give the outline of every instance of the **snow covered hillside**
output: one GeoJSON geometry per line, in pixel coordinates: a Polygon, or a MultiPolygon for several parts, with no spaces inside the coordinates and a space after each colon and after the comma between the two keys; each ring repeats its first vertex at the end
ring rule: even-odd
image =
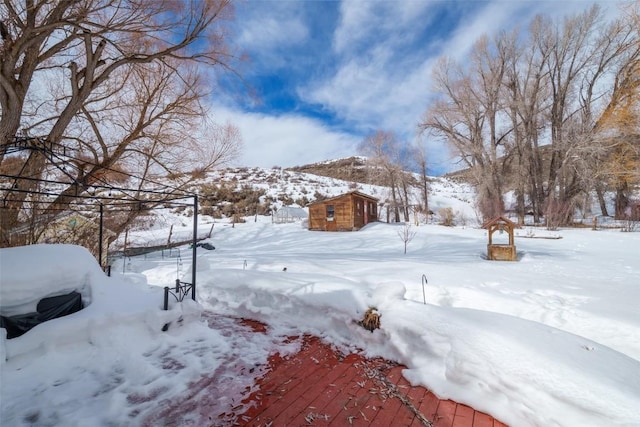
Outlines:
{"type": "MultiPolygon", "coordinates": [[[[199,194],[200,198],[202,221],[209,225],[200,236],[206,236],[212,224],[223,221],[223,217],[232,217],[229,213],[238,211],[240,215],[251,216],[255,211],[255,206],[242,205],[234,210],[221,208],[229,202],[216,203],[215,210],[225,213],[216,215],[217,219],[211,218],[210,200],[211,188],[224,189],[224,194],[256,191],[251,196],[261,194],[258,202],[266,207],[266,212],[274,212],[285,206],[301,207],[306,209],[306,204],[320,197],[328,198],[356,190],[379,199],[381,206],[379,214],[382,221],[386,221],[386,208],[391,197],[388,187],[361,183],[277,168],[271,168],[228,168],[194,181],[189,187],[190,191],[199,194]]],[[[474,205],[475,190],[469,185],[442,177],[430,177],[429,208],[434,213],[428,218],[421,214],[417,219],[421,222],[440,222],[442,210],[450,209],[454,219],[454,223],[461,226],[477,226],[480,220],[474,205]]],[[[127,244],[135,246],[152,246],[166,243],[169,235],[169,229],[172,225],[172,241],[183,241],[192,237],[192,229],[190,211],[181,211],[157,209],[153,213],[151,221],[144,222],[142,226],[130,231],[127,236],[127,244]]],[[[411,202],[415,205],[423,205],[419,189],[415,188],[410,191],[411,202]]],[[[121,235],[111,248],[114,250],[123,248],[125,236],[121,235]]],[[[415,216],[409,219],[415,221],[415,216]]]]}
{"type": "MultiPolygon", "coordinates": [[[[274,199],[274,207],[278,208],[283,205],[282,196],[286,195],[292,201],[300,200],[306,196],[312,201],[316,193],[323,196],[332,197],[350,191],[357,190],[375,197],[385,203],[391,196],[387,187],[362,183],[290,170],[255,168],[230,168],[208,175],[206,179],[196,182],[193,187],[195,189],[204,182],[233,184],[237,189],[246,186],[262,189],[266,192],[265,196],[274,199]]],[[[443,177],[430,177],[430,209],[435,212],[442,208],[450,207],[457,213],[475,221],[473,205],[474,192],[471,186],[443,177]]],[[[412,203],[417,204],[421,203],[418,189],[412,189],[412,203]]]]}

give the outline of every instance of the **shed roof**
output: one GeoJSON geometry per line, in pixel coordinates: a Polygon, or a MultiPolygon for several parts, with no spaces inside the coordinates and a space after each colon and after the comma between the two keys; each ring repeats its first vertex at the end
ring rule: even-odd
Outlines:
{"type": "Polygon", "coordinates": [[[322,200],[311,203],[308,205],[310,206],[321,203],[325,203],[339,199],[349,195],[355,195],[369,200],[378,203],[379,199],[360,192],[358,191],[350,191],[352,192],[344,193],[342,194],[334,197],[322,200]]]}

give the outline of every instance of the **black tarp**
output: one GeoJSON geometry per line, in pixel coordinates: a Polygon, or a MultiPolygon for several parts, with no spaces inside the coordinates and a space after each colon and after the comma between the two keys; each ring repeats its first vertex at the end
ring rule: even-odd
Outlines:
{"type": "Polygon", "coordinates": [[[81,294],[73,290],[71,293],[63,295],[45,298],[41,299],[37,305],[37,312],[18,315],[8,317],[0,316],[0,327],[7,329],[7,338],[11,339],[22,335],[37,325],[43,322],[68,315],[79,311],[83,308],[83,304],[81,294]]]}

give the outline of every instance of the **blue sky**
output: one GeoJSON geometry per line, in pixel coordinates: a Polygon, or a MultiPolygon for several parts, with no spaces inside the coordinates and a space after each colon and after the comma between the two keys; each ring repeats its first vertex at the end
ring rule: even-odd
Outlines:
{"type": "MultiPolygon", "coordinates": [[[[239,95],[233,91],[218,94],[212,101],[212,111],[216,120],[233,122],[241,129],[245,146],[243,156],[236,164],[244,166],[287,167],[357,154],[357,144],[369,133],[379,129],[394,131],[402,141],[411,142],[418,138],[417,126],[432,97],[430,79],[432,67],[440,56],[445,54],[463,62],[475,41],[482,35],[516,27],[525,28],[536,14],[542,13],[557,17],[585,10],[592,2],[584,0],[544,1],[515,0],[511,1],[393,0],[315,1],[291,0],[244,0],[236,3],[233,42],[248,58],[237,70],[256,96],[239,95]]],[[[437,175],[456,168],[446,147],[436,141],[425,141],[428,149],[431,173],[437,175]]],[[[617,2],[600,1],[606,13],[617,14],[617,2]]]]}

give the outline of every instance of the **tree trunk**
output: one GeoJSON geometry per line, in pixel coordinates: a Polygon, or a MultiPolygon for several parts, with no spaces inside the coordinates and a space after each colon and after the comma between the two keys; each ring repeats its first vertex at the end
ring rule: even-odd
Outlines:
{"type": "Polygon", "coordinates": [[[602,216],[609,216],[606,204],[604,197],[604,191],[602,186],[600,183],[596,184],[595,189],[601,212],[602,216]]]}
{"type": "Polygon", "coordinates": [[[409,222],[410,221],[409,208],[409,201],[408,186],[406,181],[407,180],[403,178],[402,183],[402,187],[404,195],[403,212],[404,216],[404,220],[405,222],[409,222]]]}
{"type": "Polygon", "coordinates": [[[615,209],[614,218],[618,220],[625,219],[627,218],[627,210],[630,205],[629,199],[627,195],[628,186],[626,182],[624,181],[617,186],[616,190],[615,205],[615,209]]]}
{"type": "Polygon", "coordinates": [[[518,224],[520,225],[524,225],[525,215],[525,199],[524,188],[520,187],[517,191],[516,199],[517,203],[517,208],[518,224]]]}
{"type": "Polygon", "coordinates": [[[395,182],[392,182],[391,187],[392,196],[393,210],[395,220],[393,221],[397,223],[400,222],[400,218],[398,202],[398,198],[396,194],[396,187],[395,182]]]}

